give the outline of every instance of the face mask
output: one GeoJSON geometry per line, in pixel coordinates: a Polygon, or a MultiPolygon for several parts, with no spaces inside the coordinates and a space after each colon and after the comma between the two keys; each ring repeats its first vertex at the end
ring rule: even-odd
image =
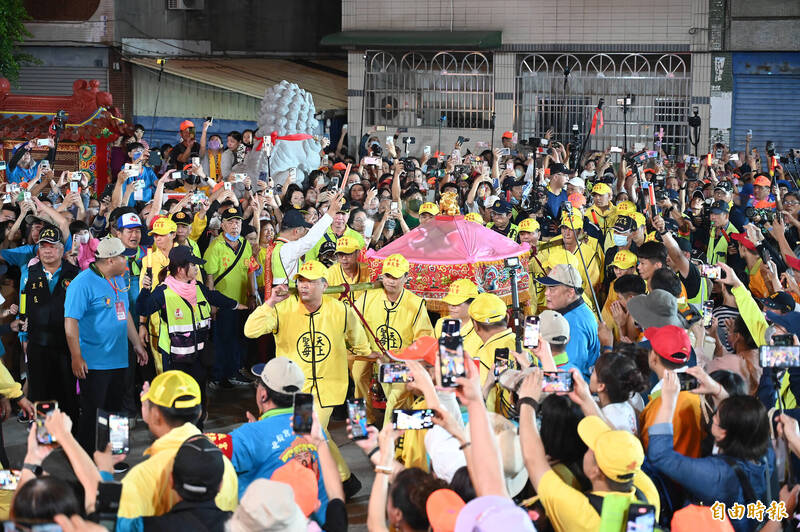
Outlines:
{"type": "Polygon", "coordinates": [[[97,215],[99,212],[99,208],[89,208],[88,207],[87,212],[90,216],[97,216],[97,215]]]}
{"type": "Polygon", "coordinates": [[[219,150],[221,147],[221,142],[218,140],[214,139],[214,140],[209,141],[208,146],[209,149],[215,150],[219,150]]]}
{"type": "Polygon", "coordinates": [[[422,201],[418,199],[415,198],[410,200],[407,202],[408,208],[411,212],[417,213],[422,204],[422,201]]]}
{"type": "Polygon", "coordinates": [[[89,242],[91,236],[89,232],[85,232],[80,234],[80,242],[83,244],[85,244],[89,242]]]}
{"type": "Polygon", "coordinates": [[[623,247],[627,244],[628,240],[628,239],[627,235],[622,235],[615,233],[613,233],[613,239],[615,246],[619,247],[623,247]]]}
{"type": "Polygon", "coordinates": [[[232,235],[226,232],[225,233],[225,238],[229,240],[230,241],[234,241],[238,240],[239,236],[239,233],[232,235]]]}
{"type": "Polygon", "coordinates": [[[367,208],[369,209],[365,209],[366,213],[370,216],[374,216],[378,211],[378,209],[376,208],[367,208]]]}
{"type": "Polygon", "coordinates": [[[141,158],[142,154],[142,152],[134,152],[132,158],[132,160],[136,161],[137,160],[141,158]]]}
{"type": "Polygon", "coordinates": [[[523,177],[524,173],[523,173],[522,169],[517,168],[516,170],[515,168],[515,174],[517,178],[519,178],[523,177]]]}

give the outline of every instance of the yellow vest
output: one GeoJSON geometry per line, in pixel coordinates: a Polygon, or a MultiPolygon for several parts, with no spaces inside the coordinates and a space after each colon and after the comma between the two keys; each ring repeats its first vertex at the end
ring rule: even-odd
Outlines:
{"type": "Polygon", "coordinates": [[[208,340],[211,322],[211,307],[198,285],[196,289],[197,304],[193,306],[168,287],[164,290],[166,324],[161,323],[158,341],[158,349],[162,356],[172,357],[174,361],[190,361],[196,359],[208,340]]]}
{"type": "MultiPolygon", "coordinates": [[[[334,263],[328,270],[326,279],[329,286],[339,286],[345,284],[352,285],[360,283],[365,283],[370,281],[370,276],[368,264],[358,262],[358,274],[353,278],[348,277],[339,263],[334,263]]],[[[363,296],[364,292],[362,289],[352,294],[354,301],[363,296]]]]}
{"type": "MultiPolygon", "coordinates": [[[[422,336],[433,336],[433,328],[423,299],[408,290],[404,289],[397,301],[393,303],[389,302],[384,290],[368,290],[355,302],[356,306],[361,312],[366,321],[385,349],[397,353],[422,336]]],[[[368,340],[373,351],[381,351],[370,334],[368,340]]]]}
{"type": "Polygon", "coordinates": [[[342,404],[346,398],[349,371],[347,353],[349,347],[357,356],[368,356],[370,351],[365,332],[354,311],[342,302],[328,296],[323,296],[321,307],[311,314],[295,295],[271,307],[265,303],[260,306],[247,318],[244,330],[246,337],[256,338],[268,332],[275,335],[276,355],[287,357],[299,365],[306,378],[302,392],[316,395],[319,405],[324,407],[342,404]]]}

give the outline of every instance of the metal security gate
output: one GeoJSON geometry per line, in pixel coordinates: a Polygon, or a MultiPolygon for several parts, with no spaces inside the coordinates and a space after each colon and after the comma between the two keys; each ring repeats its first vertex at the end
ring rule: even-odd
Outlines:
{"type": "Polygon", "coordinates": [[[450,128],[471,129],[487,129],[491,127],[491,115],[494,108],[494,78],[491,55],[475,52],[411,52],[404,54],[395,54],[384,51],[375,51],[367,53],[365,78],[365,119],[367,125],[381,125],[393,127],[439,127],[442,116],[446,117],[441,126],[450,128]]]}
{"type": "Polygon", "coordinates": [[[688,154],[687,121],[691,108],[691,81],[690,56],[671,54],[604,54],[586,55],[564,54],[529,54],[518,56],[515,99],[515,123],[520,138],[542,137],[549,128],[553,128],[557,139],[569,141],[573,124],[577,124],[581,133],[587,130],[600,97],[604,99],[604,127],[591,137],[588,149],[601,149],[610,145],[623,147],[625,124],[622,105],[618,105],[618,100],[629,94],[633,96],[633,101],[627,113],[627,147],[631,150],[638,141],[651,147],[655,137],[663,127],[663,144],[666,154],[688,154]]]}

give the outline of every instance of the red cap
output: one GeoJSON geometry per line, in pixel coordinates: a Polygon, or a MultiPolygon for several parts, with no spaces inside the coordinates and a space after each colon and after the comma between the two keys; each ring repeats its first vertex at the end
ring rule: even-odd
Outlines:
{"type": "Polygon", "coordinates": [[[769,178],[763,175],[759,175],[754,181],[754,186],[762,186],[767,187],[771,186],[771,182],[769,178]]]}
{"type": "Polygon", "coordinates": [[[751,251],[756,251],[756,246],[745,234],[741,233],[730,233],[731,238],[735,240],[741,244],[746,248],[751,251]]]}
{"type": "Polygon", "coordinates": [[[506,138],[510,139],[513,138],[513,132],[509,131],[505,131],[502,135],[502,138],[506,138]]]}
{"type": "Polygon", "coordinates": [[[800,259],[798,259],[794,257],[789,255],[785,255],[785,261],[787,265],[791,268],[795,270],[800,271],[800,259]]]}
{"type": "Polygon", "coordinates": [[[430,336],[422,336],[400,352],[391,354],[396,360],[423,360],[431,365],[435,365],[436,359],[436,355],[438,351],[438,340],[430,336]]]}
{"type": "Polygon", "coordinates": [[[333,169],[338,171],[342,171],[346,170],[346,164],[342,162],[338,162],[333,165],[333,169]]]}
{"type": "Polygon", "coordinates": [[[649,340],[653,351],[662,358],[676,364],[683,364],[689,361],[691,350],[690,340],[686,330],[673,324],[660,327],[649,327],[644,332],[645,337],[649,340]]]}
{"type": "Polygon", "coordinates": [[[188,120],[184,120],[180,125],[180,131],[182,131],[188,128],[193,128],[195,127],[194,123],[188,120]]]}

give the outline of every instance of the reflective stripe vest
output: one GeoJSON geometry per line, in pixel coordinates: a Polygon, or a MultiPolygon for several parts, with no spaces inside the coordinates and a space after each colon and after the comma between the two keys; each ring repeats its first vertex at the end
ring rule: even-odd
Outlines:
{"type": "Polygon", "coordinates": [[[162,320],[159,328],[158,349],[164,356],[178,362],[190,362],[198,358],[208,339],[211,321],[211,307],[198,286],[197,289],[197,305],[193,306],[168,287],[164,290],[165,306],[162,310],[162,320]]]}
{"type": "MultiPolygon", "coordinates": [[[[288,274],[280,258],[280,250],[286,241],[279,238],[277,238],[270,258],[271,264],[272,276],[273,280],[278,279],[288,279],[288,283],[290,287],[295,287],[295,280],[288,278],[288,274]]],[[[298,259],[298,266],[297,270],[299,272],[300,262],[298,259]]]]}

